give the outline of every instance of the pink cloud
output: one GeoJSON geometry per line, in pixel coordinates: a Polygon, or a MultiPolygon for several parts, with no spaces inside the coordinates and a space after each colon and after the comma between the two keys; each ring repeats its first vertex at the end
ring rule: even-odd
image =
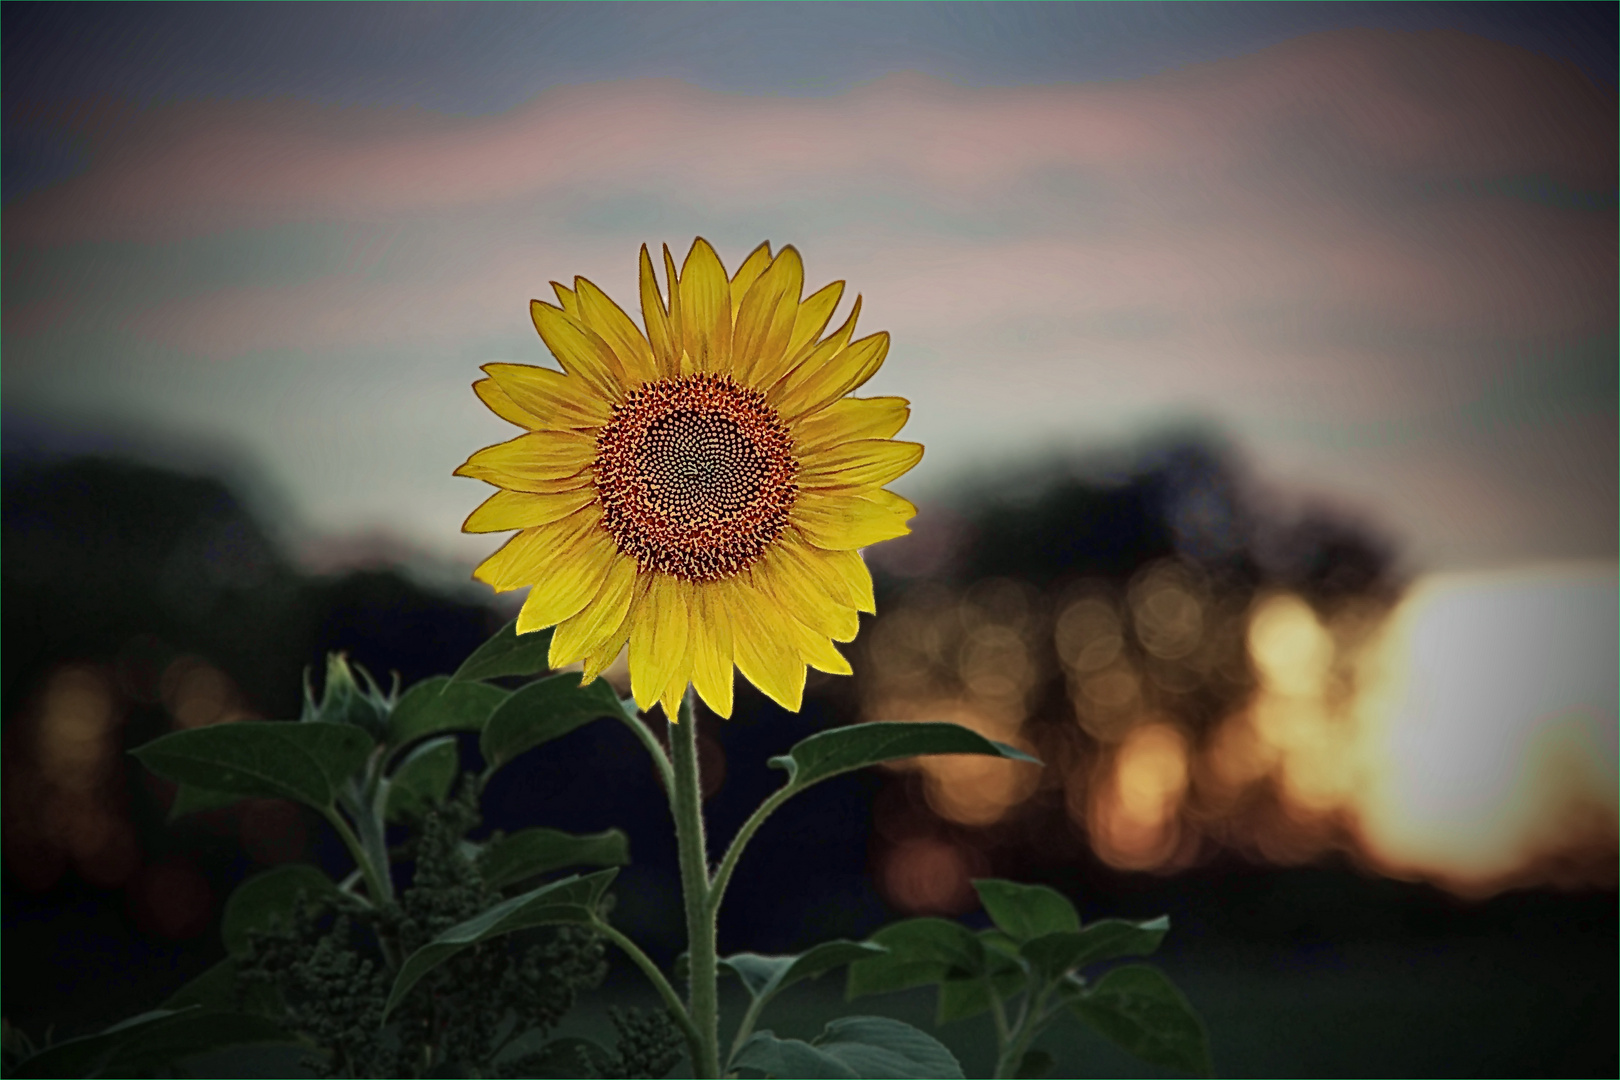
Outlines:
{"type": "Polygon", "coordinates": [[[414,110],[325,108],[294,101],[186,104],[142,115],[97,147],[92,171],[5,211],[10,238],[31,244],[110,238],[158,240],[224,227],[336,218],[386,219],[588,185],[630,190],[657,186],[711,205],[875,180],[972,195],[1052,164],[1124,179],[1166,172],[1213,181],[1265,158],[1289,182],[1289,140],[1327,139],[1347,163],[1393,170],[1530,170],[1576,187],[1613,189],[1615,101],[1568,65],[1463,34],[1347,31],[1308,36],[1249,56],[1131,82],[972,89],[902,73],[834,98],[748,98],[657,80],[556,88],[501,116],[463,119],[414,110]]]}

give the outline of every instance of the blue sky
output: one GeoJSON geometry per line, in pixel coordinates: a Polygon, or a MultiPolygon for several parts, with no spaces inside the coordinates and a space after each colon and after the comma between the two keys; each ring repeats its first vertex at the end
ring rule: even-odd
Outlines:
{"type": "Polygon", "coordinates": [[[1246,54],[1302,34],[1356,27],[1402,30],[1457,29],[1571,61],[1595,79],[1616,82],[1616,7],[1601,3],[829,3],[310,4],[12,3],[5,4],[3,74],[7,124],[4,152],[5,199],[77,171],[86,163],[82,140],[48,125],[18,124],[21,109],[104,94],[147,107],[197,98],[264,98],[285,95],[329,105],[406,105],[470,116],[506,111],[552,86],[627,78],[666,77],[733,94],[833,95],[895,71],[914,70],[972,87],[1138,78],[1187,64],[1246,54]]]}
{"type": "Polygon", "coordinates": [[[1616,216],[1615,5],[1105,4],[30,5],[4,5],[5,421],[9,445],[97,446],[210,468],[241,461],[304,540],[380,533],[469,568],[488,541],[455,532],[483,489],[449,474],[471,452],[508,435],[466,389],[487,361],[548,362],[527,318],[527,300],[580,273],[628,301],[641,242],[683,250],[701,233],[733,264],[762,239],[798,246],[814,284],[842,278],[865,297],[863,328],[892,330],[895,349],[870,392],[908,395],[927,457],[901,489],[923,500],[947,496],[965,478],[1044,455],[1111,452],[1173,424],[1200,424],[1227,436],[1278,500],[1327,499],[1380,525],[1418,569],[1614,556],[1616,527],[1616,216]]]}

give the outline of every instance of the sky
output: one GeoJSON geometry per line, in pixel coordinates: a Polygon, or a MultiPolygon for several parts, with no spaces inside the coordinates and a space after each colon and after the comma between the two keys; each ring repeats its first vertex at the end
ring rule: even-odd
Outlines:
{"type": "Polygon", "coordinates": [[[731,268],[762,239],[801,250],[810,288],[838,279],[863,296],[862,329],[892,332],[890,360],[864,392],[908,396],[927,457],[897,488],[926,502],[1034,457],[1107,453],[1184,425],[1220,432],[1277,500],[1323,500],[1373,522],[1418,570],[1616,557],[1616,123],[1614,5],[1109,4],[5,5],[3,10],[3,391],[6,448],[104,449],[250,477],[284,533],[312,552],[379,535],[469,569],[490,545],[457,529],[488,489],[450,470],[509,432],[469,391],[481,363],[550,363],[528,320],[528,301],[580,273],[633,309],[637,248],[709,238],[731,268]]]}

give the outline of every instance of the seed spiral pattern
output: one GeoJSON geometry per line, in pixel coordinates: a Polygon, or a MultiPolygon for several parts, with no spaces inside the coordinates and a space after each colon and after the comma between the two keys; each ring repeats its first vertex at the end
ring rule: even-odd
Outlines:
{"type": "Polygon", "coordinates": [[[798,493],[791,435],[761,392],[739,385],[728,375],[701,373],[644,384],[613,409],[611,420],[598,433],[592,474],[604,514],[601,521],[623,554],[635,558],[641,572],[661,572],[692,581],[714,581],[748,568],[784,529],[798,493]]]}

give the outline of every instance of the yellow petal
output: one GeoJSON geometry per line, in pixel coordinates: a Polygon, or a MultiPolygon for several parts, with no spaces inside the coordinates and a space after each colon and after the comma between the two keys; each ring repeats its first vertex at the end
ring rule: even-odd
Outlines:
{"type": "Polygon", "coordinates": [[[687,659],[676,670],[659,699],[659,703],[670,723],[679,723],[680,709],[689,683],[690,653],[687,653],[687,659]]]}
{"type": "Polygon", "coordinates": [[[917,507],[907,499],[885,489],[880,488],[861,492],[860,497],[888,508],[892,512],[908,521],[917,515],[917,507]]]}
{"type": "Polygon", "coordinates": [[[733,344],[733,360],[737,380],[749,385],[757,373],[780,368],[795,322],[803,286],[803,265],[797,250],[790,246],[783,250],[745,296],[741,297],[733,344]]]}
{"type": "Polygon", "coordinates": [[[635,561],[621,555],[614,559],[597,592],[582,610],[559,624],[550,645],[548,664],[553,670],[585,658],[609,643],[624,622],[632,600],[637,576],[635,561]]]}
{"type": "Polygon", "coordinates": [[[825,489],[838,492],[858,493],[863,489],[883,486],[915,466],[922,457],[924,448],[921,444],[889,439],[862,439],[826,449],[802,459],[798,479],[801,489],[825,489]]]}
{"type": "Polygon", "coordinates": [[[686,584],[670,575],[654,574],[648,583],[645,594],[639,597],[631,612],[630,649],[630,669],[633,694],[641,710],[649,709],[662,698],[688,653],[690,616],[686,584]]]}
{"type": "Polygon", "coordinates": [[[581,277],[575,279],[581,321],[603,339],[616,355],[624,372],[627,387],[631,388],[658,377],[648,341],[625,312],[610,298],[589,280],[581,277]]]}
{"type": "Polygon", "coordinates": [[[770,547],[753,566],[751,573],[753,584],[777,602],[788,614],[823,636],[842,641],[854,640],[859,628],[858,616],[852,608],[833,599],[810,570],[804,564],[804,557],[794,545],[777,542],[770,547]]]}
{"type": "Polygon", "coordinates": [[[551,561],[548,571],[535,582],[517,618],[516,632],[521,634],[552,626],[579,613],[599,591],[607,574],[621,559],[611,536],[602,528],[591,528],[570,545],[565,552],[551,561]]]}
{"type": "Polygon", "coordinates": [[[757,590],[733,578],[724,582],[727,604],[733,620],[735,661],[738,668],[749,681],[787,710],[797,712],[801,707],[805,676],[804,663],[793,644],[783,639],[777,627],[790,618],[772,601],[757,590]]]}
{"type": "Polygon", "coordinates": [[[801,420],[794,429],[795,453],[800,457],[822,448],[860,439],[893,437],[909,419],[909,401],[899,397],[875,397],[871,398],[841,398],[820,411],[801,420]]]}
{"type": "Polygon", "coordinates": [[[668,373],[673,376],[692,373],[695,369],[687,350],[687,340],[682,311],[680,283],[668,245],[663,245],[663,255],[668,291],[668,312],[672,337],[673,369],[668,373]]]}
{"type": "Polygon", "coordinates": [[[476,394],[491,411],[501,418],[513,424],[533,430],[547,426],[541,419],[518,406],[493,378],[485,378],[474,383],[473,388],[476,394]]]}
{"type": "Polygon", "coordinates": [[[672,333],[668,311],[661,296],[648,250],[645,244],[641,247],[639,279],[641,309],[649,343],[660,376],[666,377],[678,374],[677,337],[672,333]]]}
{"type": "Polygon", "coordinates": [[[844,282],[833,282],[806,299],[799,305],[787,346],[781,359],[769,366],[760,366],[755,369],[752,384],[761,388],[769,388],[776,384],[812,351],[815,341],[825,328],[842,294],[844,282]]]}
{"type": "Polygon", "coordinates": [[[582,685],[586,685],[598,678],[604,670],[613,664],[627,643],[631,625],[628,613],[605,644],[584,658],[582,677],[582,685]]]}
{"type": "Polygon", "coordinates": [[[699,585],[696,590],[700,613],[694,627],[692,670],[692,681],[697,692],[713,712],[724,718],[729,718],[733,710],[733,663],[731,618],[722,591],[709,585],[699,585]]]}
{"type": "Polygon", "coordinates": [[[599,507],[593,504],[573,515],[545,525],[524,529],[509,540],[474,571],[474,577],[500,592],[515,589],[541,581],[556,563],[569,557],[591,532],[606,532],[598,528],[601,516],[599,507]]]}
{"type": "Polygon", "coordinates": [[[471,513],[462,526],[462,532],[473,533],[496,532],[534,527],[559,520],[572,514],[596,499],[596,492],[591,485],[564,491],[541,494],[509,490],[498,491],[471,513]]]}
{"type": "Polygon", "coordinates": [[[778,407],[784,419],[790,421],[812,414],[859,388],[877,372],[886,358],[890,343],[889,333],[882,331],[854,342],[819,367],[810,371],[804,380],[794,391],[784,395],[778,407]]]}
{"type": "Polygon", "coordinates": [[[832,493],[808,489],[800,493],[790,514],[790,520],[814,546],[829,550],[852,550],[905,535],[910,532],[907,523],[916,513],[915,507],[905,500],[879,488],[860,494],[832,493]]]}
{"type": "Polygon", "coordinates": [[[845,285],[843,281],[829,283],[801,303],[787,349],[786,358],[789,364],[801,358],[800,353],[807,353],[825,329],[842,295],[845,285]]]}
{"type": "Polygon", "coordinates": [[[828,595],[838,602],[862,612],[875,613],[875,600],[871,576],[858,550],[825,550],[814,546],[791,525],[776,543],[791,545],[798,549],[804,560],[804,566],[828,595]]]}
{"type": "Polygon", "coordinates": [[[534,299],[531,303],[531,317],[543,341],[567,373],[583,380],[602,398],[610,403],[617,403],[623,396],[625,376],[617,357],[602,339],[578,320],[561,309],[534,299]]]}
{"type": "Polygon", "coordinates": [[[790,640],[801,659],[816,669],[835,675],[852,675],[852,669],[847,660],[834,646],[827,636],[789,616],[781,621],[780,630],[790,640]]]}
{"type": "MultiPolygon", "coordinates": [[[[770,385],[767,395],[768,402],[779,407],[785,398],[802,396],[804,387],[835,357],[845,349],[852,334],[861,310],[862,298],[858,294],[850,312],[839,329],[818,343],[799,360],[788,365],[780,378],[770,385]]],[[[755,385],[766,385],[763,380],[755,385]]]]}
{"type": "Polygon", "coordinates": [[[599,395],[582,379],[572,378],[557,370],[530,365],[491,363],[483,368],[495,381],[500,390],[518,407],[537,421],[530,427],[593,428],[606,424],[611,417],[611,404],[599,395]]]}
{"type": "Polygon", "coordinates": [[[737,306],[752,285],[772,262],[769,241],[762,243],[751,252],[731,278],[730,293],[733,299],[733,315],[734,323],[738,313],[737,306]]]}
{"type": "Polygon", "coordinates": [[[540,493],[577,488],[591,482],[589,467],[595,455],[595,440],[590,436],[569,430],[545,430],[531,432],[476,452],[454,474],[481,479],[507,489],[540,493]]]}
{"type": "Polygon", "coordinates": [[[682,267],[680,278],[680,302],[683,344],[697,371],[721,372],[729,368],[731,357],[732,322],[729,282],[720,259],[706,240],[699,237],[694,242],[682,267]]]}
{"type": "Polygon", "coordinates": [[[581,318],[581,314],[579,301],[574,291],[555,281],[550,282],[564,312],[576,319],[581,318]]]}

